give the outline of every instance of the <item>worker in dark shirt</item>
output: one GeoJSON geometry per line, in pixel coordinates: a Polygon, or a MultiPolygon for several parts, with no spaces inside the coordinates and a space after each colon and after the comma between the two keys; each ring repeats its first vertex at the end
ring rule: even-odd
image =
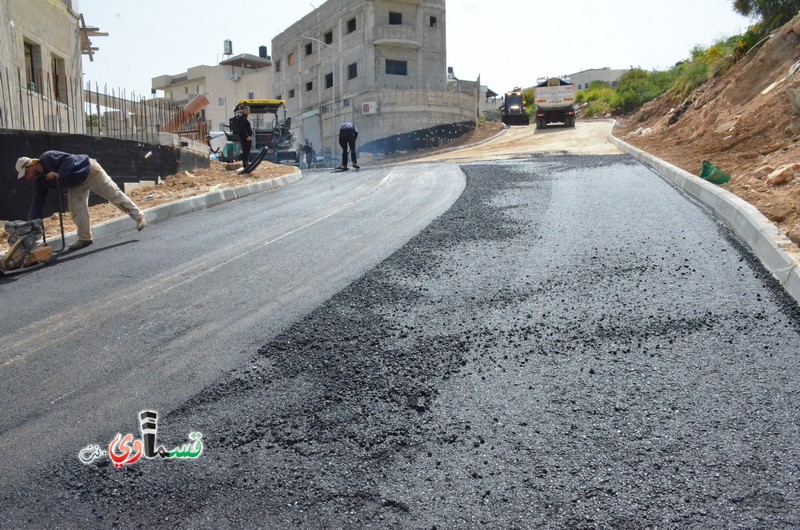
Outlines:
{"type": "Polygon", "coordinates": [[[358,131],[352,123],[346,122],[340,127],[339,136],[339,143],[343,151],[342,156],[342,165],[337,169],[348,170],[348,150],[349,148],[353,167],[358,170],[360,167],[357,162],[355,143],[358,135],[358,131]]]}
{"type": "Polygon", "coordinates": [[[24,178],[34,183],[34,196],[28,216],[29,220],[42,218],[45,199],[50,189],[55,189],[60,186],[67,188],[68,198],[68,207],[73,221],[77,227],[78,239],[68,247],[72,250],[78,250],[92,244],[92,235],[88,204],[89,193],[93,192],[109,201],[136,221],[138,230],[142,230],[146,225],[146,219],[142,211],[119,188],[107,174],[97,161],[84,154],[75,155],[59,151],[52,150],[44,152],[37,160],[26,157],[19,158],[16,164],[19,179],[24,178]]]}
{"type": "Polygon", "coordinates": [[[253,130],[248,118],[250,111],[250,107],[246,105],[242,107],[242,113],[238,119],[238,134],[242,151],[243,168],[247,167],[249,163],[249,156],[252,145],[253,130]]]}

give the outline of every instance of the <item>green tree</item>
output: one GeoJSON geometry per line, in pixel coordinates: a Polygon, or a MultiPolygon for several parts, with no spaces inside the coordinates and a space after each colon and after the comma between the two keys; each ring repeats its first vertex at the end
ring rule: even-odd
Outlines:
{"type": "Polygon", "coordinates": [[[763,33],[768,32],[784,24],[790,20],[800,12],[800,0],[734,0],[733,3],[734,10],[745,16],[756,18],[758,19],[758,24],[763,33]]]}

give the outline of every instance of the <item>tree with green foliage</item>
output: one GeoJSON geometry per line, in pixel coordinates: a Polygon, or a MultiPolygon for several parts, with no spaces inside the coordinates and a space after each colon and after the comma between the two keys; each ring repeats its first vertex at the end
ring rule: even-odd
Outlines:
{"type": "Polygon", "coordinates": [[[535,93],[533,88],[528,88],[523,91],[523,99],[526,105],[526,112],[530,115],[535,114],[537,108],[535,104],[535,93]]]}
{"type": "Polygon", "coordinates": [[[745,16],[759,19],[758,23],[763,34],[781,26],[790,20],[800,12],[800,0],[734,0],[733,3],[734,10],[745,16]]]}

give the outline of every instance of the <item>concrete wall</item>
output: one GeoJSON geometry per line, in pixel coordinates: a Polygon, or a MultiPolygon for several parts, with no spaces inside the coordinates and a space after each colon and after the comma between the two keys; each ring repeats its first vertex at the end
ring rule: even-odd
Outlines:
{"type": "MultiPolygon", "coordinates": [[[[164,178],[180,171],[209,167],[208,156],[189,152],[185,150],[167,146],[157,146],[129,141],[78,135],[0,130],[0,185],[4,191],[0,195],[0,219],[7,220],[25,219],[33,196],[32,185],[24,180],[18,180],[14,165],[20,156],[37,157],[43,152],[51,149],[74,153],[87,154],[98,161],[121,189],[125,182],[137,182],[141,180],[155,180],[159,177],[164,178]],[[144,158],[150,150],[153,155],[144,158]]],[[[57,211],[57,199],[54,193],[50,195],[45,215],[57,211]]],[[[93,201],[103,201],[92,195],[93,201]]]]}

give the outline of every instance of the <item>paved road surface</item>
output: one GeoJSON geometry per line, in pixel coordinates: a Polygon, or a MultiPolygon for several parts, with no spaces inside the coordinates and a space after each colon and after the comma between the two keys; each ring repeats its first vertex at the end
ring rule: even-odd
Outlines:
{"type": "MultiPolygon", "coordinates": [[[[642,528],[793,528],[800,525],[798,482],[800,455],[800,310],[728,231],[645,167],[624,156],[537,156],[524,160],[464,165],[467,186],[454,205],[403,247],[294,324],[250,350],[253,339],[237,344],[237,367],[212,383],[126,394],[113,422],[98,421],[85,409],[94,426],[82,443],[107,444],[118,430],[138,434],[137,411],[184,388],[179,408],[160,408],[159,441],[180,445],[193,430],[204,433],[204,453],[194,460],[144,460],[115,471],[106,458],[86,467],[72,451],[3,489],[0,526],[30,518],[30,526],[248,528],[642,528]]],[[[119,341],[144,340],[143,350],[160,358],[153,372],[181,376],[170,364],[185,351],[160,354],[170,336],[147,337],[140,329],[122,329],[119,341]]],[[[239,293],[240,287],[218,275],[200,283],[160,315],[198,297],[214,308],[226,289],[239,293]],[[215,298],[204,299],[205,289],[215,289],[215,298]]],[[[259,261],[243,259],[231,272],[244,282],[253,308],[271,304],[280,294],[246,275],[259,261]]],[[[298,248],[330,238],[323,255],[340,247],[347,222],[298,242],[298,248]]],[[[196,343],[222,351],[239,329],[215,328],[196,343]]],[[[200,331],[192,321],[198,305],[182,313],[186,336],[200,331]]],[[[35,416],[3,430],[2,438],[37,421],[35,416]]],[[[199,366],[214,361],[200,351],[191,361],[199,366]]],[[[437,166],[409,166],[414,172],[439,171],[437,166]]],[[[224,225],[231,222],[226,208],[215,218],[224,225]]],[[[304,252],[278,249],[300,258],[304,252]]]]}
{"type": "Polygon", "coordinates": [[[341,174],[313,171],[295,185],[149,227],[140,234],[132,231],[99,240],[85,251],[60,257],[55,265],[34,272],[0,279],[0,289],[4,318],[0,319],[0,455],[0,473],[9,481],[51,464],[87,441],[126,425],[130,411],[148,407],[170,411],[221,375],[251,357],[257,347],[388,256],[454,202],[464,187],[464,176],[455,165],[431,171],[424,167],[368,170],[341,174]]]}

